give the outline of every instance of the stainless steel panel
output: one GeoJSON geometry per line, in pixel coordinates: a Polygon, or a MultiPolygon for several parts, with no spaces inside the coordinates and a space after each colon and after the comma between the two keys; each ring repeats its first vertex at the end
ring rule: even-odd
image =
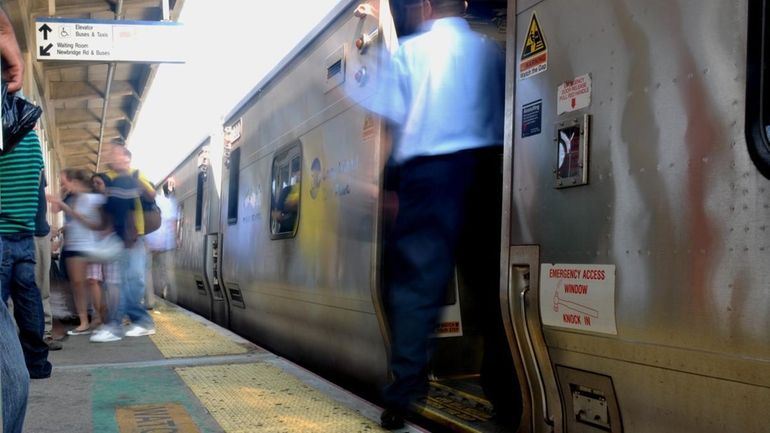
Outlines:
{"type": "Polygon", "coordinates": [[[205,268],[206,234],[219,225],[218,221],[212,221],[210,211],[213,203],[218,203],[218,195],[214,176],[209,172],[208,178],[204,185],[203,209],[201,230],[196,230],[195,223],[198,165],[198,154],[201,149],[210,143],[208,139],[196,147],[193,151],[169,176],[175,180],[175,195],[180,211],[180,226],[179,241],[175,257],[175,267],[177,288],[177,303],[186,307],[207,318],[212,318],[212,304],[210,288],[206,281],[205,268]],[[204,291],[197,290],[197,281],[202,281],[204,291]]]}
{"type": "Polygon", "coordinates": [[[548,42],[549,63],[547,72],[517,83],[512,193],[511,244],[540,244],[543,262],[617,264],[616,296],[617,338],[548,329],[545,338],[555,362],[613,376],[626,432],[687,432],[762,431],[752,413],[770,410],[767,397],[770,373],[770,333],[768,325],[770,243],[768,183],[750,162],[744,139],[747,1],[689,0],[588,0],[578,3],[562,0],[546,0],[518,16],[518,41],[523,41],[531,10],[535,10],[548,42]],[[588,186],[559,190],[553,189],[555,151],[550,131],[556,121],[556,88],[563,82],[589,72],[593,80],[592,103],[584,112],[592,115],[591,161],[588,186]],[[543,99],[543,134],[520,139],[522,104],[543,99]],[[758,370],[749,374],[747,363],[758,370]]]}
{"type": "MultiPolygon", "coordinates": [[[[226,208],[230,200],[238,200],[238,220],[230,225],[222,215],[222,278],[226,286],[235,282],[240,288],[245,309],[231,308],[230,320],[232,328],[283,354],[316,367],[344,372],[370,384],[385,381],[387,356],[373,297],[377,248],[381,124],[356,105],[355,101],[368,95],[377,78],[377,49],[361,53],[352,45],[360,35],[378,28],[378,22],[371,18],[360,19],[352,15],[356,5],[351,3],[292,54],[249,100],[244,101],[224,125],[243,119],[242,137],[234,143],[241,151],[238,197],[229,197],[225,181],[222,204],[226,208]],[[271,239],[270,228],[271,173],[274,155],[287,145],[297,141],[301,142],[302,168],[298,229],[294,237],[271,239]],[[327,87],[327,58],[339,54],[341,46],[345,51],[345,79],[336,87],[327,87]],[[362,86],[353,77],[364,66],[369,80],[362,86]],[[316,159],[322,169],[312,171],[316,159]]],[[[230,167],[223,172],[222,179],[228,179],[230,167]]]]}

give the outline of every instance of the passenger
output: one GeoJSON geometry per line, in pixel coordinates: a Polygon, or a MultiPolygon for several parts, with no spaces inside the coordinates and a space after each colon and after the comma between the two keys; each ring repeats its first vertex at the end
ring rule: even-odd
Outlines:
{"type": "MultiPolygon", "coordinates": [[[[25,367],[25,358],[16,329],[5,302],[0,302],[0,399],[3,433],[21,433],[26,413],[30,374],[25,367]]],[[[4,10],[0,9],[0,57],[2,57],[2,78],[7,84],[9,93],[20,91],[22,86],[24,63],[12,25],[4,10]]],[[[44,326],[41,300],[35,303],[33,299],[29,302],[21,304],[32,312],[26,321],[38,325],[42,337],[44,326]]],[[[4,236],[0,236],[0,256],[4,256],[4,236]]],[[[0,195],[0,203],[4,202],[6,196],[4,190],[0,195]]],[[[29,159],[31,163],[38,161],[37,157],[29,159]]],[[[0,272],[3,276],[7,272],[4,267],[0,272]]],[[[42,170],[42,156],[38,164],[42,170]]],[[[46,368],[42,368],[38,373],[45,373],[46,368]]],[[[2,173],[0,173],[0,183],[2,180],[2,173]]],[[[45,342],[40,338],[43,347],[45,342]]],[[[0,220],[0,228],[4,224],[0,220]]],[[[4,264],[5,258],[0,258],[4,264]]],[[[50,376],[50,363],[48,369],[50,376]]],[[[33,294],[28,298],[34,298],[33,294]]]]}
{"type": "Polygon", "coordinates": [[[276,233],[282,233],[293,232],[296,225],[299,203],[300,186],[298,180],[298,174],[294,173],[291,178],[288,185],[283,187],[276,201],[272,215],[273,223],[276,227],[276,233]]]}
{"type": "MultiPolygon", "coordinates": [[[[391,156],[398,174],[394,187],[398,197],[398,209],[393,226],[385,239],[384,270],[385,301],[392,337],[390,365],[393,380],[384,390],[383,397],[386,409],[381,416],[382,427],[389,429],[402,428],[404,415],[410,405],[425,397],[427,390],[426,370],[430,359],[430,336],[434,331],[456,261],[461,260],[468,265],[467,280],[481,291],[486,314],[485,356],[482,377],[513,388],[511,392],[518,393],[513,366],[504,336],[497,293],[499,282],[499,241],[502,188],[500,157],[502,150],[505,83],[504,56],[496,43],[472,31],[462,16],[467,5],[461,0],[431,0],[422,2],[422,15],[427,18],[416,35],[404,39],[383,74],[383,87],[366,106],[391,122],[397,134],[391,156]],[[491,359],[495,346],[499,354],[504,360],[491,359]],[[471,228],[475,228],[475,236],[467,236],[471,228]],[[487,374],[493,365],[496,373],[487,374]]],[[[499,393],[488,385],[485,390],[493,404],[507,405],[499,412],[515,410],[518,403],[498,400],[499,393]]]]}
{"type": "Polygon", "coordinates": [[[146,263],[146,252],[143,238],[144,224],[140,195],[144,196],[149,200],[154,200],[155,192],[150,182],[140,175],[134,176],[130,167],[131,155],[121,139],[116,139],[109,145],[107,158],[109,170],[106,174],[107,201],[105,209],[111,221],[116,234],[124,241],[125,249],[117,263],[120,276],[119,301],[115,309],[110,308],[108,320],[105,326],[91,337],[91,342],[109,342],[121,340],[124,336],[135,337],[155,334],[155,328],[153,320],[142,305],[145,290],[144,283],[146,263]],[[122,319],[125,314],[132,323],[124,333],[122,327],[122,319]]]}
{"type": "Polygon", "coordinates": [[[176,243],[178,215],[177,204],[174,194],[173,180],[169,180],[162,185],[163,194],[156,196],[156,203],[160,207],[162,220],[160,228],[146,237],[147,243],[151,254],[153,291],[161,294],[163,298],[175,303],[177,299],[174,271],[174,258],[176,243]]]}
{"type": "Polygon", "coordinates": [[[48,183],[44,173],[41,178],[38,194],[38,207],[35,219],[35,280],[37,285],[40,290],[44,313],[44,339],[50,350],[62,350],[62,343],[58,339],[54,339],[52,332],[53,321],[50,300],[51,247],[52,247],[51,234],[51,228],[46,218],[47,214],[47,202],[45,192],[48,183]]]}
{"type": "MultiPolygon", "coordinates": [[[[101,215],[101,207],[105,202],[104,196],[93,192],[90,176],[83,170],[69,169],[64,171],[68,182],[72,205],[67,205],[60,199],[50,196],[53,212],[61,210],[70,218],[66,226],[66,235],[64,244],[65,258],[65,264],[72,289],[80,325],[66,333],[70,335],[80,335],[89,334],[101,321],[101,317],[95,320],[95,324],[90,323],[88,311],[89,303],[89,296],[86,285],[86,274],[89,263],[87,253],[94,248],[98,234],[104,227],[101,215]]],[[[91,292],[91,298],[96,311],[101,303],[101,289],[96,290],[91,292]]]]}
{"type": "MultiPolygon", "coordinates": [[[[107,297],[106,282],[104,278],[104,267],[111,267],[113,273],[117,272],[115,263],[109,263],[105,264],[97,263],[89,263],[86,272],[86,284],[88,291],[92,294],[93,304],[93,308],[98,312],[98,316],[103,322],[107,317],[107,297]]],[[[106,188],[103,174],[97,173],[91,176],[91,181],[94,192],[105,196],[106,188]]],[[[98,323],[91,326],[97,328],[98,323]]]]}
{"type": "Polygon", "coordinates": [[[31,378],[48,378],[51,373],[51,365],[47,360],[49,348],[44,339],[44,314],[40,290],[35,283],[35,250],[34,237],[39,187],[44,166],[40,143],[35,132],[31,130],[10,153],[0,156],[0,189],[2,193],[0,207],[3,211],[0,215],[0,234],[3,244],[3,254],[0,278],[3,302],[7,303],[9,298],[13,300],[13,310],[28,371],[31,378]]]}

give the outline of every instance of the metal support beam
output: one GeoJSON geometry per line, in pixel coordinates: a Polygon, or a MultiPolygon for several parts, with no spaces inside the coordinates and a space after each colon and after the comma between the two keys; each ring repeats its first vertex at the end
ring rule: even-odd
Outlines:
{"type": "MultiPolygon", "coordinates": [[[[99,142],[97,154],[97,158],[95,162],[95,170],[99,172],[99,167],[101,160],[101,156],[104,138],[104,132],[106,124],[107,112],[109,104],[109,100],[110,92],[114,76],[114,71],[116,67],[116,63],[112,62],[109,67],[102,114],[102,121],[99,138],[99,142]]],[[[123,4],[123,0],[119,0],[114,18],[118,20],[122,17],[123,4]]]]}
{"type": "Polygon", "coordinates": [[[103,99],[107,100],[112,97],[133,96],[138,98],[138,95],[133,85],[130,81],[117,81],[113,82],[113,73],[108,72],[107,81],[108,85],[104,92],[101,89],[101,83],[74,81],[76,82],[51,82],[51,86],[50,99],[54,101],[73,102],[79,102],[94,99],[103,99]]]}

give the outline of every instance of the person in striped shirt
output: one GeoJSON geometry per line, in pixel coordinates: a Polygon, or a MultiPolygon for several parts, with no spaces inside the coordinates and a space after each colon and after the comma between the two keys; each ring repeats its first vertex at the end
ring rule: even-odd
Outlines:
{"type": "Polygon", "coordinates": [[[34,238],[39,189],[44,166],[40,143],[36,131],[30,131],[16,146],[11,152],[0,156],[0,236],[2,240],[3,256],[0,265],[0,285],[3,300],[6,305],[9,298],[13,300],[14,314],[19,331],[19,337],[30,378],[36,379],[50,377],[52,367],[48,359],[48,347],[44,339],[44,315],[41,294],[35,282],[35,249],[34,238]]]}
{"type": "MultiPolygon", "coordinates": [[[[4,433],[22,433],[25,417],[30,379],[26,368],[23,352],[16,331],[16,327],[4,302],[0,302],[0,359],[0,406],[2,410],[2,429],[4,433]]],[[[4,10],[0,9],[0,55],[2,59],[2,79],[7,85],[8,93],[16,92],[21,89],[24,75],[24,63],[12,24],[4,10]]],[[[2,241],[0,237],[0,255],[2,255],[2,241]]]]}

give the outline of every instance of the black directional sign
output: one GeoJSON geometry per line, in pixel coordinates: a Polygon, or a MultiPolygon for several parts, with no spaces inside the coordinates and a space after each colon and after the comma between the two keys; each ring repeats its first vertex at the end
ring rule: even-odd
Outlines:
{"type": "Polygon", "coordinates": [[[42,56],[51,56],[50,51],[54,44],[50,43],[45,47],[40,46],[39,49],[39,55],[42,56]]]}
{"type": "Polygon", "coordinates": [[[48,34],[53,30],[48,24],[44,24],[37,30],[43,33],[43,40],[46,41],[48,40],[48,34]]]}

